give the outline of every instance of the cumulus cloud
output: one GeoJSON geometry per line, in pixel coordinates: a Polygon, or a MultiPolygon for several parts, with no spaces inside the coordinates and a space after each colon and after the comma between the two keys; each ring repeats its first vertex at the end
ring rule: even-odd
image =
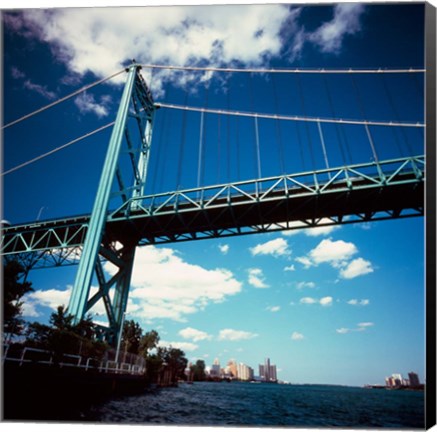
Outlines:
{"type": "Polygon", "coordinates": [[[326,262],[331,263],[337,265],[343,261],[347,260],[353,255],[357,253],[358,251],[356,247],[353,243],[342,241],[344,240],[333,241],[330,239],[323,239],[314,249],[310,251],[309,256],[311,260],[315,265],[326,262]]]}
{"type": "Polygon", "coordinates": [[[331,296],[327,296],[319,299],[308,297],[301,298],[300,303],[303,304],[319,304],[324,307],[331,306],[333,302],[333,298],[331,296]]]}
{"type": "Polygon", "coordinates": [[[179,335],[185,339],[190,339],[194,341],[194,342],[198,342],[198,341],[211,339],[211,337],[208,333],[189,327],[186,328],[179,331],[179,335]]]}
{"type": "Polygon", "coordinates": [[[59,305],[67,306],[70,298],[72,287],[70,286],[63,290],[54,289],[42,290],[37,290],[27,293],[22,300],[24,304],[23,311],[23,316],[30,317],[34,317],[41,316],[37,309],[39,307],[46,307],[55,311],[59,305]]]}
{"type": "Polygon", "coordinates": [[[269,285],[265,283],[265,281],[262,270],[258,268],[252,268],[248,270],[248,283],[256,288],[267,288],[270,286],[269,285]]]}
{"type": "Polygon", "coordinates": [[[302,340],[304,339],[304,335],[301,333],[295,331],[295,332],[292,333],[291,338],[292,340],[297,341],[302,340]]]}
{"type": "Polygon", "coordinates": [[[276,239],[269,241],[265,243],[259,244],[254,247],[250,248],[250,253],[251,251],[252,256],[263,255],[270,255],[276,257],[283,256],[287,256],[291,254],[291,252],[288,247],[288,244],[286,240],[280,237],[276,239]]]}
{"type": "Polygon", "coordinates": [[[357,258],[349,263],[345,268],[341,269],[340,276],[346,279],[350,279],[373,272],[374,270],[370,262],[361,258],[357,258]]]}
{"type": "MultiPolygon", "coordinates": [[[[170,248],[157,248],[152,246],[137,249],[131,283],[130,301],[127,311],[138,319],[149,319],[166,318],[178,321],[184,321],[188,315],[204,309],[208,304],[222,302],[229,296],[237,294],[241,291],[242,284],[234,278],[233,274],[228,270],[219,268],[213,269],[207,269],[201,266],[188,263],[181,258],[176,251],[170,248]]],[[[115,269],[107,262],[104,269],[110,274],[114,274],[115,269]]]]}
{"type": "Polygon", "coordinates": [[[267,307],[266,311],[267,310],[271,312],[277,312],[281,309],[280,306],[269,306],[271,307],[267,307]]]}
{"type": "MultiPolygon", "coordinates": [[[[12,11],[4,14],[5,27],[30,39],[37,39],[49,45],[57,60],[67,65],[68,73],[63,82],[77,83],[79,78],[90,72],[99,77],[106,77],[121,69],[132,59],[144,64],[193,65],[201,66],[207,64],[212,66],[235,65],[259,66],[268,64],[271,59],[286,55],[294,60],[301,55],[305,45],[311,45],[324,53],[339,54],[345,37],[361,30],[360,20],[365,7],[359,4],[338,4],[333,9],[333,18],[308,31],[300,20],[303,8],[280,4],[252,5],[211,5],[156,7],[25,9],[18,12],[12,11]]],[[[193,90],[197,84],[207,82],[214,76],[212,72],[185,72],[155,69],[152,74],[149,69],[143,69],[147,82],[153,82],[154,95],[161,95],[166,80],[193,90]]],[[[111,82],[121,82],[124,76],[120,75],[111,82]]]]}
{"type": "Polygon", "coordinates": [[[297,257],[295,260],[303,265],[305,269],[324,263],[328,263],[333,267],[339,270],[340,277],[344,279],[350,279],[373,272],[374,270],[371,262],[360,257],[352,260],[353,256],[358,253],[358,248],[352,243],[341,240],[333,241],[331,238],[323,240],[305,256],[297,257]]]}
{"type": "Polygon", "coordinates": [[[258,334],[246,331],[237,330],[231,329],[224,329],[219,332],[218,340],[236,341],[252,339],[258,336],[258,334]]]}
{"type": "MultiPolygon", "coordinates": [[[[50,10],[38,9],[25,10],[20,13],[9,14],[5,20],[9,27],[29,37],[35,37],[50,44],[58,59],[66,64],[72,73],[82,75],[90,71],[99,76],[107,76],[122,68],[125,61],[133,58],[142,63],[155,63],[181,65],[196,64],[206,61],[210,64],[230,64],[237,61],[247,64],[256,65],[262,64],[265,60],[280,53],[282,46],[280,31],[282,26],[289,15],[289,9],[283,5],[215,5],[213,6],[189,6],[122,8],[74,8],[50,10]]],[[[172,75],[167,70],[161,77],[172,75]]]]}
{"type": "Polygon", "coordinates": [[[284,267],[284,271],[295,271],[295,267],[292,263],[291,265],[284,267]]]}

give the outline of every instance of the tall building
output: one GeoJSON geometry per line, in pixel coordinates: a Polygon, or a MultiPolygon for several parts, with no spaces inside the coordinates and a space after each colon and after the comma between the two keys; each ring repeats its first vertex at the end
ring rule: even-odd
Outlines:
{"type": "Polygon", "coordinates": [[[262,381],[269,382],[276,382],[277,380],[277,376],[276,365],[271,365],[270,363],[270,359],[266,357],[264,365],[259,365],[259,374],[262,381]]]}
{"type": "Polygon", "coordinates": [[[220,377],[221,373],[220,363],[218,358],[215,359],[210,371],[210,376],[216,378],[220,377]]]}
{"type": "Polygon", "coordinates": [[[252,368],[240,362],[237,366],[237,377],[239,380],[246,381],[250,381],[254,379],[254,372],[252,368]]]}
{"type": "Polygon", "coordinates": [[[226,372],[231,375],[231,377],[237,378],[238,374],[237,369],[237,365],[234,359],[230,359],[226,368],[226,372]]]}
{"type": "Polygon", "coordinates": [[[409,378],[409,382],[410,386],[420,386],[420,381],[418,375],[414,372],[409,372],[408,374],[409,378]]]}

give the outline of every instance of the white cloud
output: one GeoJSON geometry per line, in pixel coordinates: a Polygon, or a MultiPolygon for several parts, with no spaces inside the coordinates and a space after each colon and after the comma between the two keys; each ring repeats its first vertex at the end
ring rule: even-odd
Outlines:
{"type": "Polygon", "coordinates": [[[269,306],[271,307],[267,307],[266,311],[267,310],[271,312],[277,312],[281,309],[280,306],[269,306]]]}
{"type": "Polygon", "coordinates": [[[246,340],[254,338],[258,336],[258,334],[245,331],[230,329],[224,329],[219,332],[218,340],[222,340],[235,341],[246,340]]]}
{"type": "Polygon", "coordinates": [[[324,239],[313,249],[305,256],[296,258],[297,261],[304,265],[305,270],[312,266],[316,266],[322,263],[327,263],[339,270],[340,277],[344,279],[351,279],[361,275],[367,274],[374,271],[372,263],[362,258],[357,258],[350,261],[352,258],[358,251],[357,247],[353,243],[340,240],[334,241],[331,239],[324,239]]]}
{"type": "MultiPolygon", "coordinates": [[[[282,46],[279,34],[282,26],[289,14],[288,8],[283,5],[216,5],[212,6],[183,6],[128,8],[76,8],[48,10],[40,9],[25,10],[19,15],[9,15],[5,22],[17,31],[50,43],[58,58],[67,64],[72,73],[83,75],[89,70],[100,76],[107,76],[122,68],[124,60],[135,58],[138,62],[181,65],[194,64],[207,60],[211,64],[229,64],[235,61],[256,65],[262,64],[264,59],[279,54],[282,46]]],[[[175,74],[165,71],[160,77],[180,76],[188,82],[195,77],[199,80],[199,74],[175,74]]]]}
{"type": "Polygon", "coordinates": [[[338,226],[331,225],[329,226],[323,226],[313,227],[305,230],[305,235],[313,237],[320,236],[329,234],[339,228],[338,226]]]}
{"type": "Polygon", "coordinates": [[[320,299],[319,302],[322,306],[331,306],[333,301],[333,298],[329,296],[328,296],[320,299]]]}
{"type": "Polygon", "coordinates": [[[352,299],[346,302],[348,303],[348,304],[356,306],[356,305],[361,306],[366,306],[371,302],[367,299],[364,299],[360,300],[356,299],[352,299]]]}
{"type": "Polygon", "coordinates": [[[26,75],[20,70],[16,67],[11,67],[11,74],[14,79],[18,79],[25,78],[26,75]]]}
{"type": "Polygon", "coordinates": [[[333,302],[333,298],[331,296],[328,296],[318,299],[311,297],[305,297],[300,299],[300,303],[303,304],[317,304],[317,303],[324,307],[331,306],[333,302]]]}
{"type": "Polygon", "coordinates": [[[361,322],[363,323],[358,323],[358,327],[363,329],[366,328],[374,326],[374,323],[372,322],[361,322]]]}
{"type": "Polygon", "coordinates": [[[323,24],[315,31],[311,34],[308,35],[308,39],[319,46],[322,52],[335,53],[339,53],[341,48],[344,37],[349,34],[350,35],[360,31],[360,18],[364,10],[364,5],[359,3],[339,3],[334,8],[334,16],[332,20],[323,24]]]}
{"type": "Polygon", "coordinates": [[[340,276],[346,279],[350,279],[373,272],[374,270],[370,262],[361,258],[357,258],[349,263],[346,267],[340,270],[340,276]]]}
{"type": "Polygon", "coordinates": [[[353,255],[357,253],[358,251],[356,247],[353,243],[342,241],[344,240],[333,241],[330,239],[323,239],[314,249],[309,252],[309,257],[315,265],[316,264],[327,262],[336,264],[349,259],[353,255]]]}
{"type": "Polygon", "coordinates": [[[174,342],[160,340],[158,344],[158,346],[163,347],[167,347],[167,348],[171,347],[173,348],[180,349],[183,351],[194,351],[198,349],[198,345],[188,342],[184,342],[172,341],[174,342]]]}
{"type": "MultiPolygon", "coordinates": [[[[166,318],[178,321],[184,321],[188,315],[204,309],[210,303],[216,303],[223,302],[228,296],[238,294],[241,290],[242,284],[237,281],[229,270],[217,268],[213,269],[207,269],[197,265],[188,263],[179,257],[176,251],[170,248],[157,248],[152,245],[137,249],[131,283],[130,302],[127,310],[138,319],[149,319],[166,318]]],[[[115,270],[107,263],[104,268],[108,273],[113,274],[115,270]]]]}
{"type": "Polygon", "coordinates": [[[262,270],[258,268],[252,268],[248,270],[248,283],[256,288],[268,288],[269,286],[270,285],[266,284],[264,278],[262,270]]]}
{"type": "Polygon", "coordinates": [[[292,265],[284,267],[284,271],[295,271],[295,267],[292,263],[292,265]]]}
{"type": "Polygon", "coordinates": [[[291,252],[288,248],[288,244],[286,240],[280,237],[280,238],[275,239],[262,244],[259,244],[252,248],[250,248],[250,251],[253,256],[260,255],[271,255],[275,257],[282,256],[287,256],[291,254],[291,252]]]}
{"type": "Polygon", "coordinates": [[[218,246],[221,253],[225,255],[227,254],[230,248],[228,244],[224,244],[226,245],[220,245],[218,246]]]}
{"type": "Polygon", "coordinates": [[[38,306],[47,307],[55,311],[59,306],[67,306],[69,302],[70,297],[72,289],[70,285],[66,290],[49,289],[44,291],[42,290],[36,290],[26,294],[23,298],[26,313],[33,313],[29,316],[38,316],[34,313],[38,313],[35,308],[38,306]]]}
{"type": "Polygon", "coordinates": [[[304,335],[301,333],[295,331],[295,332],[292,333],[291,338],[293,340],[297,341],[302,340],[304,339],[304,335]]]}
{"type": "Polygon", "coordinates": [[[296,283],[296,288],[299,289],[309,288],[311,289],[316,287],[314,286],[316,286],[314,282],[307,282],[301,281],[296,283]]]}
{"type": "Polygon", "coordinates": [[[106,117],[109,113],[107,109],[104,104],[109,102],[107,98],[102,98],[102,102],[100,104],[95,101],[94,96],[88,93],[83,93],[76,97],[73,103],[78,107],[80,112],[84,114],[87,113],[93,113],[99,118],[106,117]]]}
{"type": "Polygon", "coordinates": [[[300,299],[300,303],[305,304],[314,304],[318,302],[317,300],[311,297],[305,297],[300,299]]]}
{"type": "Polygon", "coordinates": [[[370,327],[374,326],[374,323],[372,322],[364,322],[356,324],[358,327],[354,329],[344,328],[340,328],[336,330],[337,333],[342,334],[346,334],[352,332],[361,332],[365,331],[370,327]]]}
{"type": "Polygon", "coordinates": [[[189,327],[186,328],[179,331],[179,335],[183,337],[185,339],[190,339],[194,341],[194,342],[198,342],[198,341],[211,339],[211,337],[208,333],[189,327]]]}
{"type": "MultiPolygon", "coordinates": [[[[100,77],[106,77],[119,70],[131,59],[147,64],[196,65],[207,63],[212,66],[229,65],[240,63],[253,66],[266,64],[272,58],[285,54],[294,59],[300,55],[305,45],[310,44],[324,52],[338,54],[346,35],[354,34],[360,30],[360,18],[365,7],[360,4],[340,4],[335,6],[333,18],[309,32],[299,21],[303,8],[279,4],[251,5],[206,5],[158,7],[128,7],[35,9],[25,9],[18,13],[8,13],[4,15],[5,26],[29,38],[36,38],[48,44],[58,60],[67,66],[70,75],[63,82],[72,81],[90,71],[100,77]]],[[[160,71],[154,70],[153,75],[153,88],[155,95],[161,91],[164,80],[170,80],[186,86],[209,80],[213,73],[179,72],[164,70],[160,71]]],[[[144,69],[148,81],[150,83],[150,70],[144,69]]],[[[113,80],[121,83],[122,75],[113,80]]]]}
{"type": "Polygon", "coordinates": [[[45,98],[50,100],[54,100],[55,99],[57,95],[53,92],[48,90],[46,86],[43,86],[39,84],[37,84],[28,79],[24,82],[23,86],[24,88],[35,92],[39,94],[45,98]]]}
{"type": "Polygon", "coordinates": [[[305,269],[307,269],[311,267],[313,265],[311,261],[308,257],[297,257],[295,260],[303,265],[305,269]]]}

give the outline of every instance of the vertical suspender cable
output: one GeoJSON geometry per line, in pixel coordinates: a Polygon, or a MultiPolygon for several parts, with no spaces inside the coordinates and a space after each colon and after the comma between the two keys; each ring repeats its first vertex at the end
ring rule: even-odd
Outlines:
{"type": "MultiPolygon", "coordinates": [[[[230,173],[231,169],[231,155],[230,134],[230,118],[229,114],[226,118],[227,122],[227,136],[226,140],[227,144],[227,176],[226,180],[227,182],[231,182],[231,177],[230,173]]],[[[227,106],[228,112],[230,109],[230,97],[231,87],[229,83],[229,87],[227,91],[227,106]]],[[[228,76],[228,81],[229,79],[229,74],[228,76]]]]}
{"type": "MultiPolygon", "coordinates": [[[[176,190],[179,190],[181,185],[181,180],[184,154],[186,135],[186,128],[187,118],[186,112],[185,109],[183,114],[182,121],[182,125],[181,138],[179,152],[179,156],[177,174],[177,181],[176,190]]],[[[185,105],[187,105],[188,97],[188,90],[186,90],[185,95],[185,102],[184,100],[185,105]]]]}
{"type": "MultiPolygon", "coordinates": [[[[276,134],[278,145],[279,158],[281,173],[285,175],[284,153],[282,140],[281,125],[278,119],[277,118],[275,122],[276,128],[276,134]]],[[[279,108],[277,90],[275,80],[275,75],[273,75],[272,78],[273,93],[274,97],[275,109],[275,113],[279,115],[279,108]]]]}
{"type": "Polygon", "coordinates": [[[197,186],[199,189],[200,185],[201,173],[202,168],[203,148],[203,140],[204,120],[204,111],[201,112],[200,122],[199,143],[198,165],[197,182],[197,186]]]}
{"type": "Polygon", "coordinates": [[[217,140],[217,183],[220,183],[221,160],[221,116],[222,115],[218,114],[217,119],[217,129],[218,133],[217,140]]]}
{"type": "MultiPolygon", "coordinates": [[[[333,117],[336,118],[336,113],[333,102],[330,90],[329,91],[328,81],[326,75],[324,75],[323,78],[329,104],[333,117]]],[[[336,133],[339,146],[342,159],[344,165],[346,165],[346,160],[343,145],[341,138],[341,136],[339,130],[339,126],[336,122],[335,127],[336,133]]],[[[346,144],[347,146],[347,141],[346,144]]]]}
{"type": "MultiPolygon", "coordinates": [[[[386,95],[392,110],[394,114],[397,121],[400,122],[400,118],[399,113],[394,103],[394,101],[390,92],[386,81],[384,76],[380,75],[386,95]]],[[[405,144],[408,150],[410,156],[413,155],[413,152],[407,136],[405,132],[404,128],[401,128],[401,133],[405,144]]],[[[396,128],[392,128],[393,132],[395,135],[396,143],[402,157],[404,156],[404,152],[403,152],[398,139],[398,135],[395,132],[398,130],[396,128]]]]}
{"type": "MultiPolygon", "coordinates": [[[[359,108],[363,117],[363,120],[366,120],[366,117],[363,103],[360,94],[359,89],[355,80],[353,74],[350,74],[353,84],[355,90],[356,96],[358,103],[359,108]]],[[[377,155],[376,150],[370,130],[367,124],[365,124],[365,127],[367,135],[372,152],[374,160],[377,164],[379,170],[379,159],[377,155]]]]}
{"type": "Polygon", "coordinates": [[[165,165],[162,170],[160,169],[161,157],[163,150],[162,148],[164,139],[164,134],[167,128],[167,114],[168,110],[164,109],[162,117],[162,126],[159,132],[159,141],[156,147],[155,151],[156,157],[155,156],[154,170],[152,180],[152,193],[157,193],[157,180],[158,172],[160,172],[162,177],[165,165]]]}
{"type": "MultiPolygon", "coordinates": [[[[314,170],[316,169],[312,143],[311,134],[309,128],[308,122],[305,122],[305,126],[309,145],[309,149],[312,166],[312,169],[314,170]]],[[[306,111],[304,98],[303,91],[300,79],[299,74],[296,74],[301,104],[301,107],[303,111],[303,115],[306,116],[306,111]]]]}
{"type": "MultiPolygon", "coordinates": [[[[320,139],[322,147],[322,151],[323,153],[326,166],[327,169],[329,169],[329,163],[326,148],[322,128],[319,120],[317,123],[320,139]]],[[[329,172],[328,174],[329,178],[331,178],[331,174],[329,172]]]]}
{"type": "Polygon", "coordinates": [[[258,118],[256,115],[254,118],[255,122],[255,126],[256,144],[256,149],[257,163],[258,177],[260,180],[261,176],[261,167],[260,148],[259,137],[258,122],[258,118]]]}

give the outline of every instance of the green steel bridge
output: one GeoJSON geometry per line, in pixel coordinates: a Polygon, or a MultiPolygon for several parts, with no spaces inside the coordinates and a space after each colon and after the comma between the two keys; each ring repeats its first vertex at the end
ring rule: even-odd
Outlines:
{"type": "MultiPolygon", "coordinates": [[[[376,153],[369,131],[372,121],[355,121],[366,129],[374,157],[371,162],[333,167],[269,177],[193,188],[150,195],[144,194],[155,114],[160,105],[155,103],[151,93],[140,73],[141,66],[134,62],[127,70],[127,78],[111,137],[93,209],[90,214],[3,227],[0,248],[4,260],[17,259],[26,269],[72,265],[79,265],[68,309],[78,322],[98,302],[104,302],[108,322],[107,339],[114,343],[118,338],[126,308],[136,248],[142,246],[320,226],[355,223],[420,216],[424,216],[425,156],[421,154],[383,160],[376,153]],[[122,147],[126,148],[130,159],[134,182],[126,187],[119,162],[122,147]],[[103,266],[108,260],[119,270],[110,276],[105,273],[103,266]],[[93,278],[98,281],[98,293],[90,294],[93,278]],[[116,207],[109,205],[113,197],[121,198],[121,204],[116,207]],[[113,184],[117,185],[117,191],[112,190],[113,184]]],[[[294,121],[313,121],[318,123],[329,120],[294,117],[294,121]]],[[[401,127],[425,127],[420,124],[396,124],[401,127]]],[[[255,121],[263,116],[255,114],[231,113],[237,115],[254,115],[255,121]]],[[[393,121],[383,125],[393,126],[393,121]]],[[[322,149],[326,156],[322,139],[322,149]]]]}

